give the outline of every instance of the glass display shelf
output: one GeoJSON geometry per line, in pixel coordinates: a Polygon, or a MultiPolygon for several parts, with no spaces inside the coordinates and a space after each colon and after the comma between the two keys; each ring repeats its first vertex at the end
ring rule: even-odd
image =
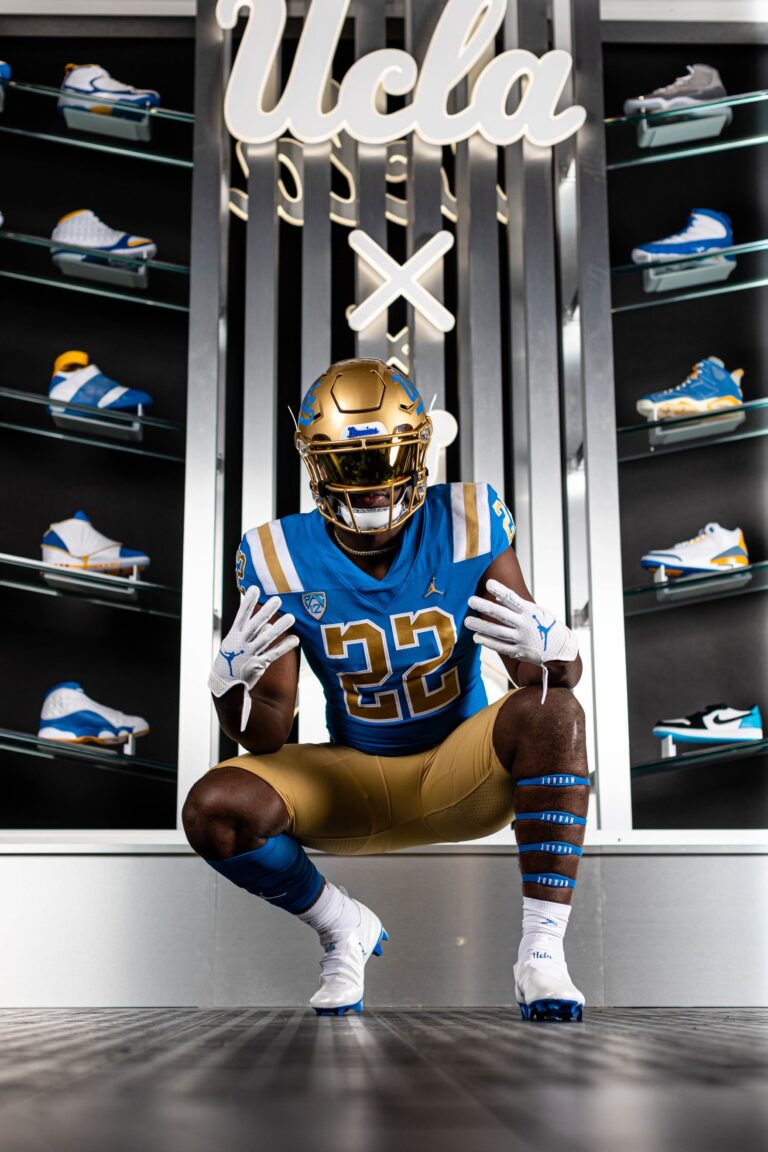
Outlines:
{"type": "MultiPolygon", "coordinates": [[[[682,259],[617,265],[611,268],[612,288],[612,315],[759,288],[768,285],[768,240],[763,238],[734,245],[712,252],[687,255],[682,259]]],[[[641,241],[652,238],[644,236],[641,241]]]]}
{"type": "Polygon", "coordinates": [[[95,746],[43,739],[31,734],[0,728],[0,749],[44,759],[54,759],[75,760],[87,763],[98,769],[176,784],[177,772],[176,767],[135,756],[129,756],[116,750],[95,746]]]}
{"type": "Polygon", "coordinates": [[[669,772],[696,765],[703,766],[712,763],[740,760],[762,754],[768,753],[768,739],[764,739],[698,749],[667,758],[663,757],[656,760],[638,764],[631,767],[631,775],[635,777],[669,772]]]}
{"type": "Polygon", "coordinates": [[[104,448],[176,463],[184,463],[183,426],[176,422],[149,416],[96,410],[92,407],[71,403],[53,405],[47,396],[0,387],[0,428],[81,444],[104,448]],[[10,406],[22,402],[29,413],[29,419],[9,419],[3,405],[7,402],[10,406]],[[48,411],[49,406],[63,411],[52,416],[48,411]],[[143,442],[146,432],[148,443],[143,442]]]}
{"type": "Polygon", "coordinates": [[[768,435],[768,398],[760,398],[731,409],[624,426],[617,429],[619,463],[654,458],[676,452],[768,435]]]}
{"type": "Polygon", "coordinates": [[[72,244],[63,245],[48,238],[0,228],[0,241],[5,241],[2,255],[8,254],[10,261],[3,260],[0,277],[184,313],[188,313],[189,266],[158,260],[143,260],[132,257],[112,255],[102,261],[82,264],[77,261],[77,254],[93,255],[95,251],[72,244]],[[148,294],[150,272],[162,278],[162,300],[148,294]],[[53,249],[60,250],[54,256],[53,249]],[[68,259],[68,253],[76,254],[68,259]]]}
{"type": "Polygon", "coordinates": [[[66,136],[60,133],[43,132],[36,130],[0,124],[0,134],[22,137],[42,143],[55,143],[103,153],[154,162],[169,166],[192,170],[193,160],[151,151],[146,151],[83,139],[73,136],[66,136]]]}
{"type": "Polygon", "coordinates": [[[760,90],[755,92],[740,94],[696,106],[691,109],[676,109],[644,115],[609,117],[604,122],[607,129],[607,171],[614,171],[663,162],[716,154],[742,148],[761,146],[768,142],[768,91],[760,90]]]}
{"type": "Polygon", "coordinates": [[[623,589],[625,616],[630,616],[751,593],[768,591],[768,561],[760,561],[747,566],[718,573],[711,573],[686,577],[670,578],[665,581],[647,583],[623,589]]]}
{"type": "Polygon", "coordinates": [[[74,597],[100,606],[111,607],[179,621],[181,590],[141,579],[60,567],[49,563],[7,553],[0,553],[0,586],[16,590],[57,597],[74,597]]]}
{"type": "MultiPolygon", "coordinates": [[[[16,92],[23,94],[39,95],[45,97],[58,99],[61,94],[60,89],[48,86],[10,80],[6,86],[8,92],[16,92]]],[[[166,120],[193,125],[195,118],[193,114],[181,111],[159,107],[150,109],[143,109],[142,113],[146,112],[152,120],[166,120]]],[[[110,105],[117,108],[122,108],[135,114],[136,106],[129,103],[118,101],[110,101],[110,105]]]]}

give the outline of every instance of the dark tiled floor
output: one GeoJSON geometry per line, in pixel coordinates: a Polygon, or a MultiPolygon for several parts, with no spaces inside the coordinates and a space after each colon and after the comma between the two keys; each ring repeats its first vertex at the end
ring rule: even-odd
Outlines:
{"type": "Polygon", "coordinates": [[[303,1010],[102,1009],[98,1010],[9,1010],[0,1012],[0,1149],[4,1152],[404,1152],[518,1152],[693,1152],[768,1147],[768,1010],[591,1010],[584,1025],[529,1024],[509,1010],[377,1011],[341,1019],[318,1019],[303,1010]]]}

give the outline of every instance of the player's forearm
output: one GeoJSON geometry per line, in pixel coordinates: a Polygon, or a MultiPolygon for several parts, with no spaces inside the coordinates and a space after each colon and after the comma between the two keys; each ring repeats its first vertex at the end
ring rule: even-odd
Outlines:
{"type": "Polygon", "coordinates": [[[254,689],[251,693],[251,708],[245,730],[241,730],[243,688],[238,686],[222,697],[213,698],[222,731],[232,740],[239,744],[252,754],[265,755],[278,751],[287,739],[291,726],[285,709],[272,699],[260,697],[254,689]]]}

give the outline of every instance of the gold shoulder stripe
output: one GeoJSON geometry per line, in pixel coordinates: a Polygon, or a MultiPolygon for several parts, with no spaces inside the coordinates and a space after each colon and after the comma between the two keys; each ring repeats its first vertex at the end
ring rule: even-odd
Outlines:
{"type": "Polygon", "coordinates": [[[463,483],[464,512],[466,529],[466,539],[465,558],[469,559],[477,557],[479,553],[479,524],[478,519],[476,485],[472,483],[463,483]]]}
{"type": "Polygon", "coordinates": [[[259,526],[257,530],[266,565],[278,595],[290,592],[291,588],[278,557],[269,523],[259,526]]]}

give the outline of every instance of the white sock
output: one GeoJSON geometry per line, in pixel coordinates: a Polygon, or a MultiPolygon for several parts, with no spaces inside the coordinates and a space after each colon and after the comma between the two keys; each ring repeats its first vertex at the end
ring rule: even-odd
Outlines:
{"type": "Polygon", "coordinates": [[[533,959],[552,959],[564,962],[563,941],[571,910],[571,905],[523,897],[523,933],[518,952],[518,962],[533,959]]]}
{"type": "Polygon", "coordinates": [[[355,901],[351,899],[345,891],[326,880],[325,885],[315,903],[305,912],[298,914],[298,918],[313,928],[322,938],[333,933],[350,931],[360,924],[360,911],[355,901]]]}

